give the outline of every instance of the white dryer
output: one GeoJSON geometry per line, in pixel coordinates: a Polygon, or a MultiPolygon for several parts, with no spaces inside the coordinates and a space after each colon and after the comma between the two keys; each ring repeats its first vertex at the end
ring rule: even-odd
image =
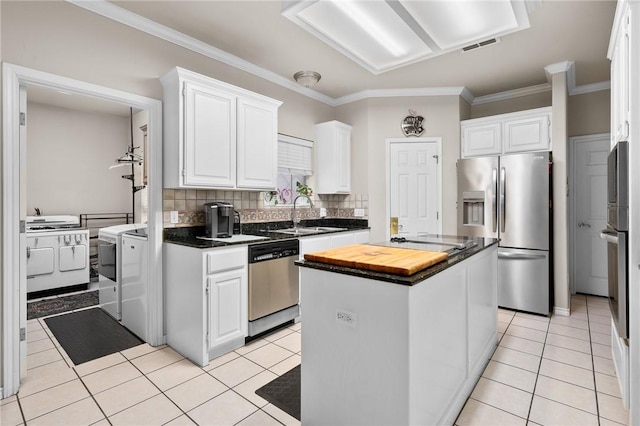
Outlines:
{"type": "Polygon", "coordinates": [[[98,233],[98,260],[99,282],[99,302],[102,309],[117,320],[121,320],[122,293],[122,235],[126,232],[138,229],[147,229],[147,224],[125,224],[101,228],[98,233]]]}

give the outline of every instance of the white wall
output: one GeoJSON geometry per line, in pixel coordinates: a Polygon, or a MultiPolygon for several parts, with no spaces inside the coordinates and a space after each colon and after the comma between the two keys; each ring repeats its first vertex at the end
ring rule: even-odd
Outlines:
{"type": "Polygon", "coordinates": [[[353,125],[352,142],[352,174],[355,184],[359,186],[366,183],[369,200],[369,224],[371,228],[371,241],[383,241],[386,236],[385,232],[388,226],[386,219],[386,138],[403,138],[401,123],[411,109],[425,118],[424,123],[425,131],[420,137],[441,137],[442,141],[443,201],[441,214],[443,234],[455,234],[457,230],[456,217],[457,181],[455,164],[460,154],[460,103],[464,101],[458,96],[432,96],[430,97],[395,98],[370,99],[338,108],[337,119],[353,125]],[[361,180],[359,176],[366,176],[366,181],[361,180]]]}
{"type": "Polygon", "coordinates": [[[92,213],[131,212],[130,180],[122,179],[120,175],[131,173],[130,167],[121,167],[109,171],[109,166],[115,164],[115,159],[124,154],[129,143],[129,118],[111,115],[75,111],[29,102],[27,109],[27,214],[34,215],[34,208],[38,207],[43,215],[92,213]]]}

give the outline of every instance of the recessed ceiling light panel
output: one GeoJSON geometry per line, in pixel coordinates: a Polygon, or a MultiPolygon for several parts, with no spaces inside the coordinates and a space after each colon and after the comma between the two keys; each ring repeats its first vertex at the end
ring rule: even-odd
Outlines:
{"type": "Polygon", "coordinates": [[[323,0],[283,0],[282,15],[286,17],[373,73],[377,74],[476,43],[529,27],[528,14],[540,0],[323,0]]]}
{"type": "Polygon", "coordinates": [[[518,28],[518,22],[511,1],[507,0],[475,1],[415,1],[399,0],[400,2],[416,21],[437,44],[442,50],[446,50],[463,46],[475,41],[490,38],[497,34],[501,34],[518,28]]]}
{"type": "Polygon", "coordinates": [[[344,53],[374,73],[383,71],[428,55],[431,51],[391,8],[388,4],[382,1],[362,1],[344,0],[332,1],[324,0],[315,2],[304,2],[308,6],[296,13],[294,21],[321,39],[344,53]]]}

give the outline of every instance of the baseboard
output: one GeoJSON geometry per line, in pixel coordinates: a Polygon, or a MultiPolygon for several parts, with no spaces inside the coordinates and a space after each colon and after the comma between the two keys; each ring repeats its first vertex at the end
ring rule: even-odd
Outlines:
{"type": "Polygon", "coordinates": [[[570,316],[570,309],[557,307],[554,306],[554,307],[553,311],[554,315],[563,316],[570,316]]]}

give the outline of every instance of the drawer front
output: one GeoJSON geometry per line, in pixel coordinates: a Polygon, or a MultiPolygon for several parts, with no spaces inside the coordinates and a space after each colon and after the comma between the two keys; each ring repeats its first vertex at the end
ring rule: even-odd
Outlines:
{"type": "Polygon", "coordinates": [[[247,246],[245,245],[241,247],[230,249],[224,249],[212,251],[206,254],[207,274],[210,274],[222,271],[246,267],[248,260],[247,246]]]}

